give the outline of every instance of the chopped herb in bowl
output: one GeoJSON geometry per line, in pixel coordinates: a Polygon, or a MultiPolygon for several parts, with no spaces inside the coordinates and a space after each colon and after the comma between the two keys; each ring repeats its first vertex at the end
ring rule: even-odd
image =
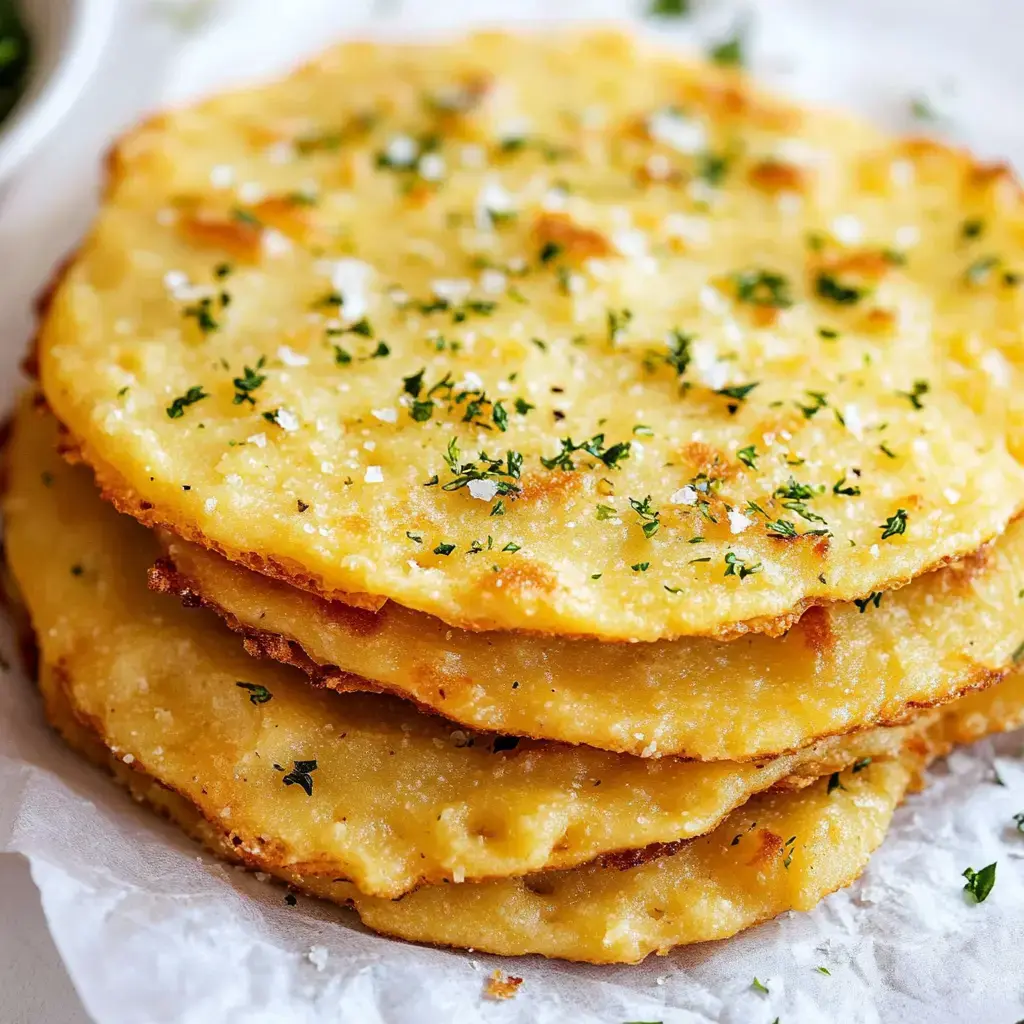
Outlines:
{"type": "Polygon", "coordinates": [[[14,0],[0,0],[0,121],[2,121],[12,109],[21,95],[26,81],[30,55],[30,41],[18,13],[14,0]]]}

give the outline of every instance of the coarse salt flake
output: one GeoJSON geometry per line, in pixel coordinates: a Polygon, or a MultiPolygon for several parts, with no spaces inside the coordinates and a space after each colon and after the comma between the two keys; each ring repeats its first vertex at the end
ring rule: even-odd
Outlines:
{"type": "Polygon", "coordinates": [[[425,180],[430,181],[440,181],[444,176],[446,172],[446,165],[444,159],[440,154],[434,153],[429,153],[420,158],[418,167],[420,176],[425,180]]]}
{"type": "Polygon", "coordinates": [[[496,481],[490,480],[471,480],[468,485],[468,490],[472,498],[484,501],[491,501],[496,496],[498,489],[498,485],[496,481]]]}
{"type": "Polygon", "coordinates": [[[286,365],[292,367],[298,367],[308,365],[310,360],[307,356],[296,352],[287,346],[280,346],[277,350],[277,357],[286,365]]]}
{"type": "Polygon", "coordinates": [[[672,110],[663,110],[655,113],[647,121],[648,132],[654,140],[683,153],[693,154],[703,151],[707,148],[707,132],[701,123],[685,117],[672,110]]]}
{"type": "Polygon", "coordinates": [[[860,221],[854,216],[849,214],[840,216],[834,219],[831,225],[832,234],[843,244],[857,244],[863,237],[863,227],[860,221]]]}
{"type": "Polygon", "coordinates": [[[232,186],[235,179],[235,173],[233,168],[229,165],[219,164],[210,169],[210,182],[213,187],[217,189],[226,189],[232,186]]]}
{"type": "Polygon", "coordinates": [[[298,430],[300,425],[298,417],[292,412],[283,408],[277,410],[274,414],[274,418],[277,425],[287,432],[292,432],[298,430]]]}
{"type": "Polygon", "coordinates": [[[289,254],[293,248],[293,244],[287,236],[273,228],[263,230],[261,240],[263,252],[271,258],[289,254]]]}
{"type": "Polygon", "coordinates": [[[364,476],[364,482],[369,483],[378,483],[383,482],[384,477],[383,474],[382,467],[378,466],[368,466],[365,471],[364,476]]]}
{"type": "Polygon", "coordinates": [[[753,525],[753,521],[742,513],[735,509],[729,509],[728,514],[728,518],[732,535],[739,534],[748,528],[753,525]]]}
{"type": "Polygon", "coordinates": [[[696,504],[697,500],[697,491],[693,486],[688,484],[676,491],[670,496],[669,501],[672,504],[691,506],[696,504]]]}

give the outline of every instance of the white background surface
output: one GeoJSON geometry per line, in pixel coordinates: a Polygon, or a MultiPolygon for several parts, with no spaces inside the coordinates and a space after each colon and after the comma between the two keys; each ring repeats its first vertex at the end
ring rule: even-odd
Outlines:
{"type": "MultiPolygon", "coordinates": [[[[1011,1024],[1024,1016],[1024,849],[1004,822],[1024,805],[1024,770],[1019,738],[1002,747],[1006,791],[985,783],[992,751],[982,748],[902,811],[892,837],[853,894],[840,893],[815,913],[768,925],[735,942],[671,957],[642,969],[551,968],[552,999],[541,1006],[542,966],[531,960],[515,967],[528,978],[522,995],[507,1009],[466,1002],[481,986],[473,961],[457,954],[423,953],[422,961],[446,970],[464,1022],[511,1019],[620,1022],[628,1019],[768,1024],[782,1008],[782,1023],[837,1021],[1011,1024]],[[999,857],[1001,874],[995,893],[984,907],[967,907],[960,897],[960,869],[999,857]],[[811,977],[824,936],[846,936],[826,954],[833,978],[811,977]],[[748,992],[754,973],[772,980],[772,1003],[748,992]],[[886,1004],[871,1005],[884,988],[886,1004]],[[868,922],[875,931],[853,935],[868,922]]],[[[138,1024],[156,1020],[202,1024],[401,1020],[412,1024],[454,1021],[412,981],[417,950],[336,927],[331,913],[309,910],[293,947],[281,940],[280,894],[264,895],[215,866],[196,866],[195,850],[129,809],[59,751],[28,749],[35,706],[18,700],[9,705],[29,725],[11,728],[9,753],[69,780],[71,795],[45,805],[24,797],[17,813],[49,892],[47,907],[80,983],[107,1020],[138,1024]],[[218,934],[210,916],[196,933],[179,913],[176,936],[160,941],[182,973],[175,975],[150,947],[165,870],[222,911],[218,934]],[[313,986],[302,950],[329,937],[356,945],[370,965],[392,957],[393,998],[379,1017],[377,995],[367,996],[366,966],[343,977],[339,952],[313,986]],[[244,995],[233,991],[177,1017],[175,992],[205,967],[210,990],[230,971],[256,974],[266,990],[244,995]],[[119,872],[153,897],[132,919],[114,917],[107,875],[119,872]],[[216,959],[229,955],[213,936],[234,938],[230,968],[216,959]],[[304,1009],[270,1016],[270,1001],[304,1009]],[[260,934],[253,947],[237,948],[239,935],[260,934]],[[91,819],[84,794],[99,806],[91,819]],[[375,1010],[340,1010],[358,1004],[375,1010]]],[[[179,97],[227,77],[248,77],[326,41],[322,25],[356,22],[374,6],[394,10],[399,0],[222,0],[226,21],[198,40],[169,25],[166,10],[185,6],[172,0],[112,0],[120,5],[120,29],[97,81],[70,122],[0,203],[0,355],[9,367],[31,333],[30,297],[88,222],[99,156],[107,139],[161,95],[179,97]]],[[[1024,66],[1017,51],[1024,34],[1024,4],[1014,0],[760,0],[759,69],[791,91],[855,106],[897,128],[907,128],[909,95],[925,93],[954,118],[960,137],[985,153],[1019,158],[1024,150],[1024,66]]],[[[0,855],[0,1024],[77,1024],[85,1018],[41,922],[37,899],[22,861],[0,855]]],[[[483,9],[497,21],[552,6],[539,0],[402,0],[401,14],[449,25],[483,9]]],[[[701,27],[706,36],[722,34],[738,4],[704,0],[701,27]]],[[[562,15],[622,13],[629,5],[619,0],[565,0],[562,15]]],[[[0,783],[0,832],[7,822],[0,783]]]]}

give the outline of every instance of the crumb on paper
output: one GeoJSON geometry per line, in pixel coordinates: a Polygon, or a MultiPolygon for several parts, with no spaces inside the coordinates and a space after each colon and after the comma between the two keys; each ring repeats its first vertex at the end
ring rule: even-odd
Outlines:
{"type": "Polygon", "coordinates": [[[321,972],[325,969],[329,956],[329,952],[326,947],[319,945],[310,946],[307,956],[309,963],[315,967],[317,971],[321,972]]]}
{"type": "Polygon", "coordinates": [[[506,1000],[514,998],[523,982],[523,978],[504,974],[499,968],[492,972],[484,986],[485,996],[494,1000],[506,1000]]]}

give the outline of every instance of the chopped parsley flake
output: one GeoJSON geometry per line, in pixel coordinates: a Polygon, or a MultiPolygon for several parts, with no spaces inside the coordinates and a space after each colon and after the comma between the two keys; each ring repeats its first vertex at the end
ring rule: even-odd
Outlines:
{"type": "Polygon", "coordinates": [[[969,867],[964,870],[963,877],[967,879],[963,890],[971,895],[976,903],[981,903],[990,895],[995,883],[997,862],[994,862],[977,871],[969,867]]]}
{"type": "Polygon", "coordinates": [[[637,572],[646,572],[650,566],[650,562],[642,562],[631,565],[632,571],[637,572]]]}
{"type": "Polygon", "coordinates": [[[250,702],[254,705],[258,705],[266,703],[271,700],[273,695],[265,686],[242,681],[237,681],[236,686],[248,691],[250,702]]]}
{"type": "Polygon", "coordinates": [[[539,254],[539,258],[540,262],[546,264],[557,258],[563,251],[563,247],[559,244],[553,241],[547,241],[542,247],[539,254]]]}
{"type": "Polygon", "coordinates": [[[286,774],[282,780],[285,786],[298,785],[303,789],[307,796],[311,796],[313,788],[312,772],[317,770],[318,766],[316,758],[309,760],[297,760],[293,762],[293,770],[286,774]]]}
{"type": "Polygon", "coordinates": [[[981,285],[988,279],[992,272],[1001,262],[999,256],[988,255],[979,258],[972,262],[965,270],[964,277],[965,282],[971,285],[981,285]]]}
{"type": "Polygon", "coordinates": [[[674,328],[670,333],[668,347],[670,351],[662,356],[665,363],[673,369],[677,376],[682,377],[686,372],[691,360],[691,345],[694,337],[674,328]]]}
{"type": "Polygon", "coordinates": [[[548,470],[559,469],[565,471],[574,471],[576,467],[571,455],[580,450],[597,458],[609,468],[616,468],[622,460],[628,458],[631,446],[631,442],[622,442],[604,448],[604,434],[597,434],[587,440],[577,444],[569,437],[560,440],[561,449],[558,454],[550,458],[541,457],[540,462],[548,470]]]}
{"type": "Polygon", "coordinates": [[[872,762],[872,757],[868,756],[863,758],[862,758],[855,761],[852,766],[852,772],[857,773],[868,767],[872,762]]]}
{"type": "Polygon", "coordinates": [[[964,221],[961,226],[961,236],[966,240],[972,240],[981,236],[985,228],[985,224],[983,220],[979,218],[973,218],[964,221]]]}
{"type": "Polygon", "coordinates": [[[648,9],[648,14],[653,17],[666,18],[674,18],[689,15],[691,8],[691,0],[652,0],[648,9]]]}
{"type": "Polygon", "coordinates": [[[726,577],[734,575],[738,576],[741,580],[748,576],[762,571],[764,566],[759,562],[751,566],[747,565],[744,559],[739,558],[734,552],[730,551],[725,554],[724,559],[726,568],[724,574],[726,577]]]}
{"type": "Polygon", "coordinates": [[[174,399],[170,406],[167,407],[166,412],[169,418],[174,419],[181,418],[184,414],[185,408],[201,400],[209,397],[209,395],[203,391],[201,386],[193,386],[188,389],[185,394],[174,399]]]}
{"type": "Polygon", "coordinates": [[[913,407],[919,410],[923,408],[921,397],[929,392],[930,386],[928,382],[922,379],[918,379],[913,382],[911,391],[907,392],[899,391],[898,394],[908,399],[913,407]]]}
{"type": "MultiPolygon", "coordinates": [[[[219,330],[220,324],[213,313],[213,299],[207,296],[200,299],[194,304],[186,307],[181,311],[184,317],[194,319],[197,325],[204,336],[219,330]]],[[[222,300],[222,306],[228,303],[222,300]]]]}
{"type": "Polygon", "coordinates": [[[769,994],[769,988],[756,977],[755,976],[751,986],[754,990],[764,994],[769,994]]]}
{"type": "Polygon", "coordinates": [[[863,599],[855,599],[854,603],[862,615],[870,606],[879,607],[883,596],[883,592],[873,592],[863,599]]]}
{"type": "Polygon", "coordinates": [[[754,269],[734,273],[733,280],[737,289],[738,301],[758,306],[781,309],[788,308],[793,305],[788,278],[775,272],[763,269],[754,269]]]}
{"type": "Polygon", "coordinates": [[[454,478],[443,484],[443,490],[454,491],[467,486],[471,481],[482,480],[492,480],[496,486],[495,493],[505,496],[516,496],[521,488],[512,481],[520,478],[523,456],[518,452],[509,450],[504,459],[493,459],[482,451],[478,453],[477,459],[469,462],[463,462],[456,437],[449,441],[444,459],[454,478]]]}
{"type": "Polygon", "coordinates": [[[878,528],[883,531],[881,539],[887,539],[893,536],[906,533],[908,517],[907,511],[901,508],[893,515],[888,517],[885,523],[878,528]]]}
{"type": "Polygon", "coordinates": [[[714,63],[723,66],[743,66],[745,62],[745,40],[743,32],[737,28],[732,35],[720,41],[709,49],[708,56],[714,63]]]}
{"type": "Polygon", "coordinates": [[[816,280],[815,290],[818,297],[827,301],[842,305],[848,305],[857,303],[867,294],[867,290],[844,284],[832,275],[825,273],[819,273],[816,280]]]}
{"type": "Polygon", "coordinates": [[[633,314],[630,309],[624,308],[620,310],[608,309],[606,313],[607,333],[607,338],[610,343],[614,343],[618,341],[629,325],[633,318],[633,314]]]}
{"type": "Polygon", "coordinates": [[[658,531],[660,524],[659,520],[660,512],[651,507],[651,496],[647,495],[642,502],[629,497],[629,504],[637,514],[642,524],[642,531],[647,539],[651,539],[658,531]]]}
{"type": "Polygon", "coordinates": [[[737,451],[737,458],[747,467],[753,469],[757,469],[757,454],[755,445],[752,444],[737,451]]]}
{"type": "Polygon", "coordinates": [[[1018,832],[1024,833],[1024,812],[1017,812],[1012,819],[1015,823],[1018,832]]]}
{"type": "Polygon", "coordinates": [[[753,390],[759,386],[760,382],[752,382],[741,385],[735,385],[715,390],[715,394],[741,401],[745,400],[753,390]]]}
{"type": "Polygon", "coordinates": [[[451,543],[441,542],[433,549],[433,553],[439,555],[448,556],[456,549],[456,545],[451,543]]]}
{"type": "Polygon", "coordinates": [[[258,389],[266,380],[266,375],[255,372],[263,367],[266,359],[262,356],[258,362],[255,370],[249,366],[245,366],[243,376],[234,378],[232,383],[235,389],[233,404],[238,405],[244,403],[255,405],[255,401],[252,396],[252,392],[258,389]]]}
{"type": "Polygon", "coordinates": [[[697,177],[712,187],[717,187],[722,184],[728,172],[730,160],[725,156],[708,151],[699,155],[696,168],[697,177]]]}
{"type": "Polygon", "coordinates": [[[854,485],[847,485],[845,474],[832,486],[832,493],[837,496],[857,496],[861,494],[860,488],[854,485]]]}
{"type": "Polygon", "coordinates": [[[837,789],[845,789],[841,781],[840,772],[832,772],[827,785],[827,794],[830,795],[837,789]]]}

